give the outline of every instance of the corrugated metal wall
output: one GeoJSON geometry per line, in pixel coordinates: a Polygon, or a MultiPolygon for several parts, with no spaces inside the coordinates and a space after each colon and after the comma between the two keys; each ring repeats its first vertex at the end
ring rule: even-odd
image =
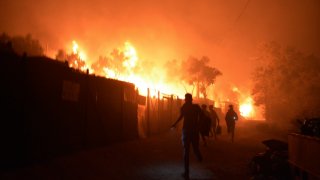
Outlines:
{"type": "Polygon", "coordinates": [[[134,85],[129,83],[113,80],[86,74],[69,68],[66,64],[46,58],[25,58],[12,55],[1,55],[0,62],[1,66],[0,78],[1,82],[0,95],[1,114],[0,139],[2,143],[0,156],[2,160],[1,165],[3,168],[40,160],[45,160],[52,157],[69,153],[85,149],[104,146],[113,143],[138,138],[136,93],[134,85]]]}

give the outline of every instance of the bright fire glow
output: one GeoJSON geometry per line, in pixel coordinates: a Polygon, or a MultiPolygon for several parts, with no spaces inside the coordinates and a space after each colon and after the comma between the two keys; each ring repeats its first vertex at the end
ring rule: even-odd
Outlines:
{"type": "Polygon", "coordinates": [[[234,92],[239,92],[239,89],[237,87],[233,87],[232,90],[234,92]]]}
{"type": "Polygon", "coordinates": [[[244,117],[252,117],[254,112],[253,109],[252,101],[253,101],[251,97],[249,97],[245,99],[245,101],[240,104],[239,108],[240,114],[244,117]]]}
{"type": "MultiPolygon", "coordinates": [[[[170,83],[165,80],[166,72],[163,68],[151,65],[140,60],[135,47],[129,42],[125,42],[123,47],[116,49],[107,56],[104,56],[93,64],[88,65],[86,54],[82,50],[76,41],[72,41],[72,51],[68,60],[70,67],[84,71],[89,70],[90,73],[95,73],[96,75],[103,76],[107,78],[116,79],[122,81],[133,83],[138,90],[140,95],[148,96],[148,93],[152,97],[157,97],[159,94],[161,99],[165,95],[169,95],[174,94],[182,98],[183,98],[186,91],[185,87],[181,86],[180,82],[176,82],[170,83]]],[[[223,102],[227,101],[239,103],[239,110],[241,116],[247,119],[255,117],[257,111],[253,103],[252,97],[235,86],[231,88],[233,95],[229,97],[224,97],[220,100],[223,102]]],[[[214,99],[218,102],[220,99],[214,99]]]]}
{"type": "Polygon", "coordinates": [[[78,52],[78,47],[79,47],[77,43],[75,42],[77,41],[72,41],[73,47],[72,46],[73,54],[77,54],[78,52]]]}
{"type": "Polygon", "coordinates": [[[79,51],[79,46],[76,41],[72,41],[73,47],[72,46],[73,54],[74,54],[79,56],[80,60],[85,61],[86,59],[86,55],[83,51],[79,51]]]}
{"type": "Polygon", "coordinates": [[[87,65],[86,60],[87,58],[86,53],[81,50],[81,52],[78,44],[74,39],[72,42],[72,51],[71,55],[68,56],[68,60],[69,66],[73,68],[78,69],[84,72],[87,70],[89,70],[89,72],[94,72],[93,69],[92,69],[87,65]]]}
{"type": "MultiPolygon", "coordinates": [[[[102,69],[103,69],[103,74],[99,74],[107,77],[105,78],[110,78],[128,82],[135,84],[136,88],[139,90],[139,94],[146,96],[148,93],[148,88],[150,97],[158,96],[158,92],[169,94],[176,93],[174,94],[179,94],[177,90],[164,82],[163,80],[165,73],[163,69],[152,66],[152,72],[146,73],[148,72],[141,71],[141,69],[148,68],[143,66],[137,67],[139,60],[138,54],[135,47],[129,42],[125,42],[123,47],[117,49],[118,55],[119,57],[116,58],[112,56],[108,59],[118,65],[117,61],[122,61],[121,67],[117,67],[113,68],[105,65],[102,69]],[[136,72],[137,68],[139,70],[140,71],[136,72]]],[[[181,97],[185,94],[181,91],[181,97]]]]}
{"type": "Polygon", "coordinates": [[[138,57],[135,49],[129,42],[125,42],[125,45],[124,54],[126,58],[127,56],[127,60],[123,62],[123,66],[129,68],[127,69],[131,69],[135,67],[138,60],[138,57]]]}

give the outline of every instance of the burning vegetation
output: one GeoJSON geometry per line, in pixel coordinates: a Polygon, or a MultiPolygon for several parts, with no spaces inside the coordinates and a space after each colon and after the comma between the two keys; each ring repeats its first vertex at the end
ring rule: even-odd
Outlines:
{"type": "MultiPolygon", "coordinates": [[[[58,50],[55,59],[68,62],[69,67],[100,76],[104,77],[133,83],[139,91],[140,95],[147,95],[148,89],[151,97],[158,96],[159,92],[166,94],[174,94],[181,97],[187,92],[194,94],[196,98],[211,99],[215,100],[215,107],[222,107],[231,103],[235,104],[241,116],[248,119],[257,119],[258,114],[261,110],[253,104],[265,107],[264,111],[267,119],[291,119],[297,117],[314,116],[318,116],[316,107],[318,107],[320,101],[316,95],[320,90],[318,83],[320,79],[317,71],[320,67],[318,58],[312,55],[307,56],[296,50],[288,48],[284,49],[279,45],[275,43],[270,43],[263,46],[260,57],[255,60],[258,64],[254,75],[255,85],[252,96],[249,91],[244,91],[235,86],[231,88],[232,95],[217,98],[216,94],[219,94],[214,87],[217,77],[222,76],[222,72],[218,69],[209,65],[211,60],[205,56],[198,58],[191,56],[185,60],[174,60],[168,61],[161,67],[150,62],[139,58],[138,52],[132,43],[126,42],[120,48],[115,48],[106,55],[100,55],[97,61],[92,61],[86,54],[80,45],[75,40],[69,43],[69,49],[66,50],[62,49],[58,50]]],[[[7,44],[10,42],[14,50],[21,55],[25,53],[35,56],[43,56],[46,50],[40,45],[39,41],[33,39],[31,35],[15,37],[10,37],[5,34],[1,34],[1,44],[7,44]]]]}
{"type": "MultiPolygon", "coordinates": [[[[216,78],[222,75],[221,71],[215,67],[209,66],[210,60],[208,57],[204,56],[199,59],[191,56],[185,60],[180,61],[176,60],[167,61],[162,67],[157,66],[145,60],[141,60],[135,47],[129,42],[125,42],[123,46],[118,48],[114,48],[108,55],[100,55],[97,61],[92,62],[87,56],[85,52],[74,39],[67,50],[59,49],[56,54],[55,59],[61,61],[67,62],[70,67],[84,72],[87,71],[91,74],[104,77],[133,83],[136,87],[141,95],[147,96],[148,89],[151,97],[158,96],[160,91],[163,94],[175,94],[181,97],[187,92],[195,94],[197,98],[214,99],[214,94],[217,94],[212,87],[215,85],[216,78]]],[[[12,47],[17,53],[21,55],[25,53],[31,56],[41,56],[45,55],[45,50],[41,45],[38,40],[34,40],[29,34],[25,37],[11,37],[6,34],[1,35],[1,45],[12,43],[12,47]]],[[[239,104],[239,111],[243,117],[254,118],[254,113],[251,97],[244,98],[239,96],[238,98],[232,100],[228,99],[220,102],[216,101],[215,107],[221,107],[223,103],[234,103],[239,104]]],[[[238,89],[237,94],[241,94],[238,89]]]]}
{"type": "Polygon", "coordinates": [[[208,66],[210,59],[204,56],[200,59],[192,57],[178,64],[177,61],[169,61],[162,67],[154,66],[148,62],[139,59],[136,48],[129,42],[125,42],[123,46],[112,50],[109,55],[101,56],[100,55],[97,61],[90,64],[86,61],[85,53],[80,49],[76,41],[73,41],[72,51],[68,54],[63,50],[59,50],[56,56],[56,60],[63,60],[67,61],[70,67],[84,71],[87,70],[91,73],[108,78],[120,80],[133,83],[137,86],[139,92],[145,96],[148,88],[154,91],[151,95],[156,95],[158,91],[169,94],[176,94],[181,97],[183,97],[184,93],[189,92],[187,86],[191,86],[193,91],[196,87],[197,93],[197,98],[201,97],[206,98],[208,97],[208,87],[214,85],[217,76],[223,75],[217,68],[208,66]],[[179,85],[184,87],[183,91],[179,85]],[[181,82],[181,84],[177,85],[177,82],[181,82]]]}
{"type": "MultiPolygon", "coordinates": [[[[180,65],[176,60],[175,60],[167,62],[166,67],[170,78],[175,77],[177,81],[181,81],[183,86],[188,85],[192,86],[192,94],[195,87],[196,87],[197,92],[196,93],[196,97],[200,99],[200,94],[205,100],[208,96],[207,92],[209,86],[214,85],[216,78],[223,74],[217,68],[209,66],[208,64],[211,60],[207,57],[204,56],[199,59],[198,59],[194,57],[190,57],[186,60],[182,61],[180,65]]],[[[186,87],[185,90],[187,91],[186,87]]]]}

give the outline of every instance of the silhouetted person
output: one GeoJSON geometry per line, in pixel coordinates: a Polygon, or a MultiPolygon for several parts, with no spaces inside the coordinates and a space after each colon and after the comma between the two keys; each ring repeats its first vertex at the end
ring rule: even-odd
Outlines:
{"type": "Polygon", "coordinates": [[[204,144],[204,146],[207,146],[206,137],[210,136],[209,135],[210,130],[211,126],[211,120],[209,111],[207,110],[207,106],[206,104],[202,104],[201,108],[200,121],[200,134],[204,144]]]}
{"type": "Polygon", "coordinates": [[[229,105],[229,109],[226,114],[225,118],[227,126],[228,133],[231,134],[231,139],[233,143],[234,140],[235,124],[235,123],[238,119],[238,116],[236,112],[234,111],[233,106],[234,105],[229,105]]]}
{"type": "Polygon", "coordinates": [[[189,160],[190,144],[192,144],[194,154],[195,154],[198,161],[202,161],[202,156],[199,149],[199,117],[201,112],[201,108],[197,104],[193,104],[192,101],[192,95],[188,93],[186,94],[185,95],[185,102],[183,105],[180,110],[180,115],[177,120],[172,126],[172,128],[175,128],[176,124],[183,118],[184,119],[183,123],[182,134],[182,141],[184,149],[184,154],[183,152],[184,160],[184,171],[183,176],[185,179],[189,179],[189,160]]]}
{"type": "Polygon", "coordinates": [[[219,118],[216,112],[213,107],[213,105],[209,105],[209,110],[211,121],[211,125],[212,131],[211,131],[213,134],[216,140],[216,133],[217,135],[216,130],[217,126],[219,126],[219,118]]]}

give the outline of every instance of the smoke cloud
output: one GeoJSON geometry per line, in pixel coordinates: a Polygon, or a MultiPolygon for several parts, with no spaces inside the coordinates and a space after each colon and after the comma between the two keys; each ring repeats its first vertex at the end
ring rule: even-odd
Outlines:
{"type": "Polygon", "coordinates": [[[139,57],[154,66],[160,66],[173,59],[181,62],[191,56],[196,57],[208,56],[211,60],[209,66],[216,67],[224,74],[216,80],[216,91],[225,92],[235,86],[250,92],[252,85],[252,72],[254,68],[253,59],[260,55],[257,46],[263,42],[275,41],[286,46],[291,46],[306,54],[313,54],[320,57],[320,1],[316,0],[303,1],[295,0],[267,0],[255,1],[249,0],[229,1],[207,0],[195,1],[187,0],[154,0],[150,1],[146,0],[131,1],[127,0],[110,1],[98,0],[58,0],[54,1],[44,0],[39,1],[31,0],[1,0],[0,5],[0,32],[5,32],[12,36],[30,34],[41,42],[47,55],[55,57],[59,49],[69,49],[73,40],[77,41],[86,52],[89,60],[93,63],[101,56],[107,55],[113,48],[121,46],[124,42],[129,41],[136,47],[139,57]]]}

